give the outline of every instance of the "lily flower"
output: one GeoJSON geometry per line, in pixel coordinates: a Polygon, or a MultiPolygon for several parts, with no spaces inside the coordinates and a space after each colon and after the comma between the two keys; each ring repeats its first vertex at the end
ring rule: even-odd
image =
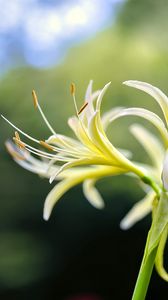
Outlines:
{"type": "MultiPolygon", "coordinates": [[[[104,207],[104,202],[101,196],[95,187],[96,181],[102,177],[106,176],[122,174],[131,172],[140,177],[147,176],[144,167],[132,162],[128,158],[128,151],[124,151],[115,147],[109,140],[105,132],[104,128],[107,124],[107,115],[101,119],[100,110],[103,97],[110,84],[106,84],[102,90],[92,93],[92,81],[90,81],[85,96],[85,100],[82,107],[78,109],[75,97],[75,85],[71,84],[71,94],[73,98],[75,108],[76,116],[71,117],[68,121],[68,123],[76,137],[72,138],[57,133],[50,124],[43,112],[36,95],[35,91],[32,92],[35,109],[38,109],[44,121],[52,134],[49,138],[44,141],[39,140],[27,134],[17,127],[4,117],[3,117],[15,130],[14,144],[8,141],[6,147],[17,163],[23,167],[42,176],[48,177],[51,184],[55,179],[60,181],[51,191],[47,196],[44,207],[44,219],[48,220],[54,205],[67,190],[79,183],[83,182],[83,190],[86,197],[95,207],[100,208],[104,207]],[[19,133],[40,146],[46,149],[46,152],[30,145],[26,142],[21,140],[19,133]],[[41,157],[42,161],[35,158],[33,155],[41,157]]],[[[112,111],[115,115],[116,110],[112,111]]]]}
{"type": "Polygon", "coordinates": [[[94,185],[101,177],[124,174],[141,179],[140,183],[146,194],[144,198],[133,206],[132,210],[125,216],[120,225],[122,229],[127,229],[145,216],[151,211],[153,211],[153,221],[148,240],[146,254],[147,258],[154,247],[158,246],[158,250],[156,260],[156,266],[159,273],[165,280],[168,280],[168,275],[164,269],[163,264],[163,254],[168,232],[168,156],[167,152],[168,144],[168,99],[166,95],[157,88],[147,83],[136,81],[128,81],[124,82],[125,85],[137,88],[153,96],[160,106],[163,112],[165,122],[156,114],[146,109],[140,108],[125,108],[117,107],[106,113],[102,117],[100,112],[101,108],[102,99],[110,84],[106,84],[101,91],[92,92],[92,81],[90,81],[87,89],[82,107],[78,110],[75,94],[75,85],[71,83],[71,94],[73,99],[76,115],[72,117],[67,121],[74,134],[75,138],[65,136],[56,132],[51,125],[45,115],[38,101],[35,91],[32,92],[35,109],[38,109],[44,121],[52,135],[45,140],[39,140],[31,136],[20,129],[3,116],[2,116],[15,130],[14,143],[10,141],[5,142],[7,149],[17,163],[24,168],[41,176],[49,178],[50,184],[55,180],[59,181],[50,192],[45,201],[43,218],[48,220],[54,206],[64,193],[77,184],[83,183],[83,191],[85,196],[92,205],[98,208],[104,208],[104,202],[100,194],[94,185]],[[106,130],[109,124],[119,118],[126,116],[137,116],[146,119],[156,127],[160,134],[160,139],[142,126],[143,125],[134,124],[130,127],[130,131],[143,147],[151,160],[151,164],[147,165],[136,162],[130,160],[130,152],[127,150],[117,149],[108,138],[106,134],[106,130]],[[39,149],[20,139],[20,134],[45,149],[39,149]],[[40,157],[41,159],[34,158],[35,156],[40,157]]]}
{"type": "MultiPolygon", "coordinates": [[[[168,122],[168,99],[166,95],[159,89],[145,82],[135,81],[132,80],[124,82],[125,85],[139,89],[147,93],[155,99],[160,106],[164,116],[165,122],[159,116],[152,112],[148,110],[141,108],[123,108],[111,117],[110,121],[113,121],[118,118],[131,115],[138,116],[147,120],[152,123],[159,132],[161,139],[160,139],[150,132],[147,129],[140,125],[134,124],[130,127],[131,132],[143,147],[147,153],[151,160],[153,166],[155,170],[153,174],[155,182],[161,187],[165,186],[165,170],[168,170],[165,166],[167,161],[165,158],[167,147],[168,149],[168,132],[167,128],[168,122]]],[[[138,202],[121,222],[121,228],[126,229],[130,228],[132,225],[149,213],[152,209],[152,204],[156,195],[152,189],[148,189],[147,196],[146,194],[145,198],[138,202]]]]}
{"type": "MultiPolygon", "coordinates": [[[[161,277],[168,282],[168,274],[164,268],[163,263],[163,258],[164,250],[168,236],[168,150],[167,152],[168,144],[168,97],[159,89],[145,82],[133,81],[127,81],[123,84],[142,90],[152,96],[157,102],[159,104],[164,116],[164,121],[157,115],[148,110],[140,108],[123,108],[116,110],[116,113],[109,113],[110,120],[109,123],[121,117],[130,115],[137,116],[144,118],[151,122],[159,131],[161,139],[158,138],[140,125],[134,124],[130,128],[132,133],[145,149],[151,160],[154,170],[153,174],[151,175],[152,181],[151,188],[147,189],[145,198],[134,205],[132,209],[121,222],[121,228],[126,229],[130,228],[133,224],[141,219],[151,211],[152,211],[153,219],[151,228],[149,232],[142,266],[142,270],[147,260],[154,248],[156,248],[157,252],[155,262],[156,268],[161,277]],[[159,188],[157,193],[153,185],[154,184],[159,188]]],[[[145,181],[148,185],[149,182],[145,181]]]]}

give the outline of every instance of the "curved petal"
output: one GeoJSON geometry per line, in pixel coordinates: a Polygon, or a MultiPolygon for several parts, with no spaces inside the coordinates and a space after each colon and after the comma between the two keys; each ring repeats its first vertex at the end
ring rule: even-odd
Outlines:
{"type": "Polygon", "coordinates": [[[117,114],[123,109],[125,108],[123,107],[116,107],[114,108],[113,108],[109,111],[105,113],[104,113],[101,119],[102,119],[102,123],[104,131],[106,131],[107,128],[110,123],[111,118],[117,114]]]}
{"type": "Polygon", "coordinates": [[[58,183],[49,193],[45,201],[43,215],[44,220],[48,220],[49,218],[54,205],[55,205],[57,201],[61,198],[61,196],[71,188],[77,184],[81,181],[81,179],[77,177],[73,178],[74,177],[66,179],[65,179],[58,183]]]}
{"type": "Polygon", "coordinates": [[[86,148],[87,149],[88,149],[95,152],[100,153],[99,151],[92,141],[89,137],[87,133],[85,128],[83,128],[79,120],[75,117],[71,117],[68,121],[68,124],[73,131],[77,137],[86,148]]]}
{"type": "Polygon", "coordinates": [[[96,110],[99,111],[100,111],[101,103],[104,95],[109,86],[110,86],[111,82],[110,82],[106,84],[102,90],[101,90],[96,102],[96,110]]]}
{"type": "Polygon", "coordinates": [[[128,159],[131,159],[132,157],[132,152],[129,150],[118,148],[117,149],[118,151],[128,159]]]}
{"type": "Polygon", "coordinates": [[[168,224],[167,226],[164,230],[161,237],[158,248],[156,257],[155,264],[157,271],[162,278],[166,281],[168,282],[168,274],[165,269],[164,266],[163,260],[165,245],[166,247],[166,243],[168,236],[168,224]]]}
{"type": "Polygon", "coordinates": [[[94,110],[92,98],[92,90],[93,80],[90,80],[89,84],[86,91],[85,98],[85,102],[86,100],[88,102],[88,106],[86,108],[86,114],[88,119],[94,112],[94,110]]]}
{"type": "Polygon", "coordinates": [[[168,124],[168,97],[158,88],[152,85],[145,82],[129,80],[122,83],[128,86],[136,88],[145,92],[152,96],[158,103],[160,106],[162,110],[167,124],[168,124]]]}
{"type": "Polygon", "coordinates": [[[100,124],[99,126],[98,124],[99,120],[98,117],[99,112],[95,112],[89,123],[89,127],[88,128],[89,132],[89,136],[96,146],[104,156],[107,156],[114,159],[114,157],[113,152],[114,148],[107,138],[105,139],[104,135],[99,131],[100,124]]]}
{"type": "Polygon", "coordinates": [[[166,146],[168,146],[168,133],[164,124],[162,120],[154,113],[148,110],[141,108],[125,108],[127,109],[123,109],[114,115],[110,120],[110,122],[112,122],[117,119],[121,117],[133,115],[131,116],[138,116],[147,120],[151,122],[159,131],[161,135],[166,146]]]}
{"type": "Polygon", "coordinates": [[[46,141],[47,143],[55,145],[62,146],[66,148],[66,147],[70,147],[70,148],[78,146],[78,147],[81,146],[80,142],[75,139],[59,134],[55,135],[53,135],[49,137],[46,141]]]}
{"type": "Polygon", "coordinates": [[[85,180],[90,179],[98,179],[102,177],[107,176],[117,175],[125,173],[125,170],[115,167],[104,166],[100,167],[90,167],[85,169],[83,168],[76,170],[76,173],[69,170],[68,177],[63,180],[57,184],[56,185],[50,192],[47,197],[45,201],[44,207],[44,211],[43,216],[45,220],[48,220],[50,216],[52,210],[57,201],[61,198],[64,193],[74,186],[85,180]]]}
{"type": "Polygon", "coordinates": [[[100,118],[99,117],[99,111],[97,111],[94,115],[90,121],[89,128],[89,133],[91,138],[94,142],[95,144],[100,150],[104,155],[105,157],[109,162],[109,164],[116,166],[120,166],[125,169],[129,172],[133,171],[134,172],[140,176],[144,176],[144,175],[143,171],[130,161],[112,145],[106,136],[103,130],[100,118]]]}
{"type": "Polygon", "coordinates": [[[63,165],[51,175],[49,182],[52,183],[53,181],[59,174],[68,169],[78,166],[99,164],[103,163],[102,159],[100,157],[100,160],[95,158],[94,159],[90,158],[91,159],[86,158],[82,158],[80,159],[76,159],[78,160],[68,162],[63,165]]]}
{"type": "Polygon", "coordinates": [[[96,208],[100,209],[104,208],[104,203],[103,199],[97,189],[94,185],[96,181],[96,179],[88,179],[84,181],[83,186],[83,191],[86,198],[89,202],[90,204],[96,208]]]}
{"type": "Polygon", "coordinates": [[[138,124],[134,124],[130,127],[130,131],[143,147],[144,148],[151,159],[154,165],[161,174],[161,170],[163,163],[164,153],[164,149],[158,138],[147,130],[142,126],[138,124]]]}
{"type": "Polygon", "coordinates": [[[168,151],[167,151],[165,156],[163,164],[162,179],[164,187],[168,192],[168,151]]]}
{"type": "Polygon", "coordinates": [[[152,203],[155,197],[155,193],[152,191],[148,193],[145,198],[144,198],[133,206],[133,207],[124,218],[121,222],[120,225],[121,229],[126,230],[133,226],[133,225],[144,217],[151,211],[152,207],[152,203]]]}

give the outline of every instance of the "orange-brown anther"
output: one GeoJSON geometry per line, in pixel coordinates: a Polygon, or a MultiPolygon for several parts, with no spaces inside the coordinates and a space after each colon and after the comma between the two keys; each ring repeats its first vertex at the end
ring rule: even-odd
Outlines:
{"type": "Polygon", "coordinates": [[[25,160],[25,157],[21,155],[13,149],[13,148],[9,143],[5,143],[6,148],[9,154],[14,158],[21,160],[25,160]]]}
{"type": "Polygon", "coordinates": [[[53,147],[44,141],[41,140],[40,142],[40,146],[41,145],[47,149],[50,150],[52,150],[53,152],[54,148],[55,147],[53,147]]]}
{"type": "Polygon", "coordinates": [[[85,102],[78,112],[78,115],[81,114],[82,111],[87,107],[88,103],[89,102],[85,102]]]}
{"type": "Polygon", "coordinates": [[[36,109],[38,105],[38,101],[37,96],[35,90],[34,91],[33,89],[32,94],[34,106],[36,109]]]}
{"type": "Polygon", "coordinates": [[[13,137],[13,139],[17,146],[21,149],[25,149],[25,144],[20,140],[20,136],[19,139],[16,137],[16,133],[15,132],[15,137],[13,137]]]}
{"type": "Polygon", "coordinates": [[[16,130],[15,132],[15,138],[20,141],[21,141],[19,134],[16,130]]]}
{"type": "Polygon", "coordinates": [[[75,84],[73,83],[71,83],[70,87],[70,91],[71,95],[75,95],[75,84]]]}

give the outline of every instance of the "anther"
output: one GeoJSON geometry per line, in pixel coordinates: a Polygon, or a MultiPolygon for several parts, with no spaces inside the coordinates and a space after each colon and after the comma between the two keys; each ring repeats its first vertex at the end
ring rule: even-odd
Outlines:
{"type": "Polygon", "coordinates": [[[71,83],[70,87],[70,91],[71,95],[75,95],[75,84],[73,83],[71,83]]]}
{"type": "Polygon", "coordinates": [[[38,101],[37,96],[35,90],[32,90],[32,95],[35,109],[36,108],[38,107],[38,101]]]}
{"type": "Polygon", "coordinates": [[[21,155],[17,152],[14,150],[13,149],[13,148],[9,142],[6,142],[5,145],[8,152],[12,157],[20,160],[25,160],[25,157],[21,155]]]}
{"type": "Polygon", "coordinates": [[[13,137],[13,139],[16,145],[21,149],[25,149],[25,145],[20,139],[19,137],[19,139],[15,137],[13,137]]]}
{"type": "Polygon", "coordinates": [[[89,102],[85,102],[78,112],[78,115],[81,114],[82,111],[87,107],[88,103],[89,102]]]}
{"type": "Polygon", "coordinates": [[[15,138],[20,141],[21,141],[19,134],[16,130],[15,132],[15,138]]]}
{"type": "Polygon", "coordinates": [[[40,142],[39,140],[40,144],[41,145],[47,149],[50,150],[52,150],[53,152],[54,148],[55,147],[53,147],[44,141],[41,140],[40,142]]]}

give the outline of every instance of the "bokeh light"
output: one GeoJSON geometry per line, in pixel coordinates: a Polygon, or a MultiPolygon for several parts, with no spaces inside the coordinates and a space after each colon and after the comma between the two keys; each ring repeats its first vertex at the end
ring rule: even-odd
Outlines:
{"type": "Polygon", "coordinates": [[[96,0],[60,1],[20,0],[6,1],[0,0],[0,47],[1,51],[0,56],[0,62],[3,66],[4,69],[13,65],[26,63],[38,67],[47,67],[52,64],[58,64],[61,57],[63,56],[67,49],[77,42],[90,37],[98,31],[108,26],[115,18],[116,11],[120,4],[125,0],[106,0],[108,1],[96,0]]]}

